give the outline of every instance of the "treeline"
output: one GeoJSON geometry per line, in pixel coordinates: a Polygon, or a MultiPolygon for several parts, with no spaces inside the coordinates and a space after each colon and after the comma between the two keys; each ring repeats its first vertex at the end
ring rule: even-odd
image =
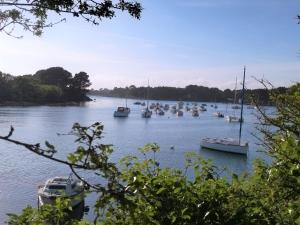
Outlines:
{"type": "MultiPolygon", "coordinates": [[[[133,85],[125,88],[120,88],[116,87],[111,90],[108,89],[90,90],[89,94],[93,95],[97,95],[109,97],[124,97],[140,99],[145,99],[148,93],[149,99],[162,100],[192,101],[215,102],[233,102],[234,100],[235,91],[233,90],[227,89],[223,91],[217,88],[210,88],[202,86],[192,85],[186,86],[185,88],[167,87],[150,87],[148,90],[147,87],[136,87],[133,85]]],[[[252,97],[258,100],[261,105],[268,105],[272,104],[269,98],[268,90],[264,89],[255,89],[251,90],[245,90],[245,103],[251,104],[252,97]]],[[[236,90],[236,99],[237,104],[241,96],[241,90],[236,90]]],[[[280,93],[284,93],[287,88],[281,87],[276,90],[280,93]]]]}
{"type": "Polygon", "coordinates": [[[46,103],[63,103],[72,101],[77,102],[90,100],[86,95],[88,91],[87,88],[91,85],[88,74],[84,72],[80,72],[72,76],[72,74],[66,70],[60,67],[52,67],[47,69],[38,71],[32,75],[15,76],[0,72],[0,103],[4,104],[9,102],[18,103],[24,103],[24,102],[41,104],[46,103]]]}

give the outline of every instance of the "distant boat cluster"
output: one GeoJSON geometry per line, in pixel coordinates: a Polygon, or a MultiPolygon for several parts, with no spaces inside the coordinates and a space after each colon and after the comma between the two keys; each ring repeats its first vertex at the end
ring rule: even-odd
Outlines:
{"type": "MultiPolygon", "coordinates": [[[[244,101],[245,83],[245,73],[246,69],[244,67],[243,82],[242,95],[240,101],[239,100],[240,105],[237,104],[236,94],[237,84],[237,79],[236,79],[234,99],[232,107],[232,114],[225,115],[221,111],[217,111],[218,107],[216,103],[209,106],[214,109],[215,109],[214,116],[218,118],[225,118],[228,122],[233,123],[240,123],[239,135],[239,139],[227,138],[204,138],[201,143],[201,147],[220,151],[243,154],[247,155],[248,147],[248,143],[241,140],[242,126],[244,121],[243,116],[244,101]],[[239,115],[235,115],[237,110],[241,110],[240,111],[239,115]]],[[[194,117],[199,117],[200,113],[206,112],[208,106],[204,103],[185,103],[181,101],[176,104],[171,106],[168,104],[162,104],[158,102],[149,104],[149,81],[148,85],[146,103],[138,101],[133,103],[136,105],[146,106],[141,113],[142,118],[151,118],[153,113],[160,116],[164,116],[167,111],[180,117],[184,116],[184,113],[190,113],[194,117]]],[[[127,98],[125,107],[119,107],[114,113],[114,117],[128,117],[130,110],[127,106],[127,98]]],[[[255,107],[250,105],[246,108],[250,109],[254,109],[255,107]]]]}

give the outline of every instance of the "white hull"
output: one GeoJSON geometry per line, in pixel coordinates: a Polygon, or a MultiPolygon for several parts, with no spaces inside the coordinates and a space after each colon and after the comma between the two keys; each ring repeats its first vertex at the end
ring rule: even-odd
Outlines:
{"type": "Polygon", "coordinates": [[[225,152],[235,153],[239,154],[243,154],[247,155],[247,154],[249,147],[249,146],[247,142],[241,143],[239,144],[238,140],[226,138],[221,139],[213,138],[205,138],[207,139],[203,139],[201,143],[201,147],[204,148],[225,152]]]}
{"type": "Polygon", "coordinates": [[[229,122],[238,123],[240,122],[240,118],[235,116],[226,116],[226,120],[229,122]]]}
{"type": "MultiPolygon", "coordinates": [[[[44,206],[42,205],[48,204],[52,205],[55,204],[55,201],[57,197],[48,197],[40,195],[38,196],[39,206],[44,206]]],[[[70,205],[71,203],[71,207],[75,207],[82,202],[83,202],[84,198],[83,193],[72,197],[64,197],[69,199],[71,200],[70,205]]]]}

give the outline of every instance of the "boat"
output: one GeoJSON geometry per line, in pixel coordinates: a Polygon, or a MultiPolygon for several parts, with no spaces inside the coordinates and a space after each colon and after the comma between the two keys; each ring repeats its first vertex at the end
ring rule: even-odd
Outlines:
{"type": "Polygon", "coordinates": [[[177,112],[177,116],[179,117],[183,116],[183,111],[179,110],[177,112]]]}
{"type": "Polygon", "coordinates": [[[198,110],[193,110],[192,112],[192,116],[195,117],[199,117],[199,115],[198,110]]]}
{"type": "Polygon", "coordinates": [[[167,104],[165,104],[163,108],[164,108],[165,111],[168,111],[169,109],[169,105],[167,104]]]}
{"type": "Polygon", "coordinates": [[[249,147],[248,142],[239,142],[238,140],[231,138],[204,138],[201,143],[201,147],[204,148],[208,149],[221,151],[226,152],[241,154],[247,154],[248,150],[249,147]]]}
{"type": "Polygon", "coordinates": [[[228,116],[226,116],[226,120],[229,122],[234,122],[232,123],[237,122],[242,122],[244,121],[239,118],[240,117],[230,115],[228,116]]]}
{"type": "Polygon", "coordinates": [[[237,78],[236,76],[235,88],[234,95],[234,99],[232,109],[240,109],[240,106],[236,104],[237,90],[237,78]]]}
{"type": "Polygon", "coordinates": [[[145,108],[142,112],[142,118],[151,118],[152,114],[152,111],[147,108],[145,108]]]}
{"type": "Polygon", "coordinates": [[[177,103],[179,109],[182,109],[184,105],[184,102],[181,101],[177,103]]]}
{"type": "Polygon", "coordinates": [[[244,99],[245,81],[245,77],[246,69],[244,66],[243,83],[243,87],[241,97],[241,107],[240,116],[241,120],[239,121],[240,125],[239,133],[239,137],[238,139],[230,138],[203,138],[200,144],[202,148],[203,148],[220,151],[225,152],[236,153],[240,154],[247,155],[249,147],[249,146],[248,142],[243,142],[241,139],[242,132],[243,110],[244,99]]]}
{"type": "Polygon", "coordinates": [[[215,112],[214,115],[219,118],[224,118],[224,114],[220,112],[215,112]]]}
{"type": "Polygon", "coordinates": [[[142,111],[142,118],[151,118],[152,114],[152,112],[153,111],[149,110],[149,98],[148,100],[149,96],[149,79],[148,81],[147,96],[147,104],[146,108],[142,111]]]}
{"type": "Polygon", "coordinates": [[[143,102],[142,101],[141,106],[145,106],[146,104],[147,103],[143,102]]]}
{"type": "Polygon", "coordinates": [[[128,117],[129,113],[130,113],[130,109],[127,105],[127,97],[125,100],[125,107],[118,107],[116,111],[115,110],[113,116],[116,117],[128,117]]]}
{"type": "Polygon", "coordinates": [[[141,102],[137,101],[138,102],[134,102],[134,105],[141,105],[141,102]]]}
{"type": "Polygon", "coordinates": [[[203,112],[208,110],[203,106],[200,106],[199,109],[199,111],[203,112]]]}
{"type": "Polygon", "coordinates": [[[165,114],[163,110],[159,110],[158,115],[164,116],[163,115],[165,114]]]}
{"type": "Polygon", "coordinates": [[[130,109],[127,107],[118,107],[116,111],[114,111],[114,117],[128,117],[129,113],[130,113],[130,109]]]}
{"type": "Polygon", "coordinates": [[[46,204],[54,204],[56,199],[59,198],[67,198],[71,200],[70,203],[72,207],[74,207],[80,204],[84,199],[84,183],[78,179],[74,179],[71,174],[69,177],[56,177],[48,179],[45,183],[45,185],[40,186],[38,190],[38,202],[39,206],[42,206],[46,204]]]}

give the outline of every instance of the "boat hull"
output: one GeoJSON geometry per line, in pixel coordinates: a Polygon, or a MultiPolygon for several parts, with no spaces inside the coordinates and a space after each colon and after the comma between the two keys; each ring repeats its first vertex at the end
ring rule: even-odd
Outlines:
{"type": "Polygon", "coordinates": [[[128,117],[129,112],[124,111],[126,112],[121,112],[115,111],[114,113],[114,117],[128,117]]]}
{"type": "Polygon", "coordinates": [[[203,148],[219,151],[225,152],[229,152],[231,153],[247,155],[248,151],[249,148],[248,143],[243,143],[239,144],[238,141],[237,141],[230,139],[203,139],[200,145],[203,148]]]}
{"type": "MultiPolygon", "coordinates": [[[[48,197],[50,196],[44,196],[40,194],[39,193],[38,198],[39,206],[42,206],[46,204],[54,205],[55,204],[55,200],[59,197],[54,196],[48,197]]],[[[70,199],[70,201],[71,207],[75,207],[79,204],[84,201],[84,194],[82,193],[72,196],[64,197],[61,198],[65,198],[70,199]]]]}

